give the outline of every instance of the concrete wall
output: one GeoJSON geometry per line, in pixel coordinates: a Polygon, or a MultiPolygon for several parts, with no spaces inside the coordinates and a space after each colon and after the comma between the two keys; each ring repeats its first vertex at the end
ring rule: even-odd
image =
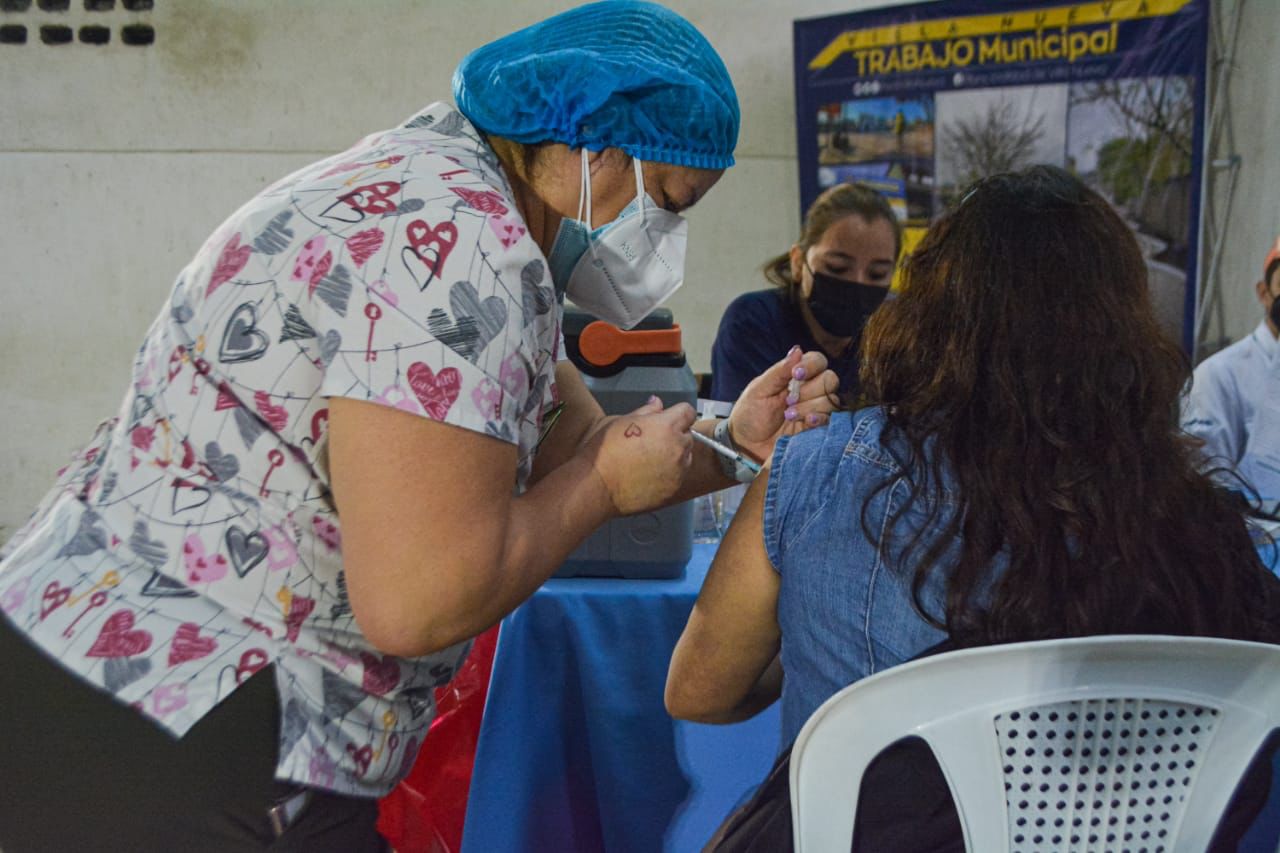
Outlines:
{"type": "MultiPolygon", "coordinates": [[[[292,169],[345,147],[366,133],[392,125],[429,101],[448,98],[451,71],[467,49],[575,4],[562,0],[156,0],[151,11],[131,12],[121,0],[108,12],[86,12],[84,0],[71,0],[69,12],[0,12],[0,25],[26,25],[32,36],[25,46],[0,43],[0,198],[4,208],[0,249],[0,540],[24,518],[69,452],[118,406],[134,351],[178,270],[222,218],[258,189],[292,169]],[[42,45],[37,31],[45,24],[106,26],[112,33],[107,45],[42,45]],[[119,42],[120,27],[138,22],[155,27],[155,44],[133,48],[119,42]]],[[[693,212],[686,285],[670,303],[686,330],[686,343],[694,369],[705,370],[719,313],[735,293],[760,286],[759,263],[792,241],[799,224],[790,21],[887,3],[880,0],[667,0],[702,29],[723,56],[738,87],[744,115],[737,166],[693,212]]],[[[1267,240],[1280,231],[1280,158],[1264,156],[1280,137],[1276,44],[1280,25],[1269,0],[1253,0],[1245,10],[1242,59],[1233,82],[1237,136],[1245,159],[1223,278],[1247,288],[1267,240]]],[[[1248,330],[1254,314],[1233,289],[1222,326],[1232,336],[1248,330]]]]}

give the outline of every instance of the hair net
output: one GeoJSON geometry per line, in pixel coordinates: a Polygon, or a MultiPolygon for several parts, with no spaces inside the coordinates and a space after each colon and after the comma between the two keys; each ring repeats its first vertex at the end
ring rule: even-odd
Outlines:
{"type": "Polygon", "coordinates": [[[723,62],[708,42],[688,21],[658,4],[636,0],[604,0],[567,11],[481,47],[465,57],[453,75],[453,95],[458,108],[479,130],[523,143],[554,141],[593,151],[616,146],[637,159],[704,168],[725,168],[732,165],[740,118],[735,90],[723,62]]]}

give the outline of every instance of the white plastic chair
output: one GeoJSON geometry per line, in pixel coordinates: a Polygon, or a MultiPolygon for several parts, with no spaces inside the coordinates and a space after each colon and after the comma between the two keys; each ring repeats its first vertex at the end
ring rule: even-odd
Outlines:
{"type": "Polygon", "coordinates": [[[1012,851],[1204,851],[1244,770],[1266,737],[1280,725],[1280,646],[1226,640],[1156,636],[1104,636],[969,649],[925,658],[884,671],[845,688],[820,706],[800,731],[790,757],[791,802],[796,853],[849,853],[863,771],[880,751],[901,737],[919,736],[932,748],[952,793],[969,853],[1012,851]]]}

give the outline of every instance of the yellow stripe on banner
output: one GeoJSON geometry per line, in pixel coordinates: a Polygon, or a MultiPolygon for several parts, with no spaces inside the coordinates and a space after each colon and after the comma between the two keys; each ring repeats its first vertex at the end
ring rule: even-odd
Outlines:
{"type": "Polygon", "coordinates": [[[891,291],[896,291],[900,288],[902,275],[903,263],[919,243],[927,231],[927,227],[908,226],[903,229],[902,240],[902,247],[899,257],[899,262],[894,272],[890,287],[891,291]]]}
{"type": "Polygon", "coordinates": [[[876,47],[888,47],[901,44],[1091,25],[1171,15],[1181,10],[1192,0],[1098,0],[1098,2],[1082,3],[1044,9],[921,21],[841,33],[820,52],[808,65],[809,70],[819,70],[829,66],[844,53],[876,47]]]}

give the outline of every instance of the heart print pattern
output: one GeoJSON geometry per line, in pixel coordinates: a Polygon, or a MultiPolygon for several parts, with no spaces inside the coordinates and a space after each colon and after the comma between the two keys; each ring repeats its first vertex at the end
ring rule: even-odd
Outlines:
{"type": "Polygon", "coordinates": [[[345,587],[342,522],[334,508],[328,460],[330,399],[343,396],[396,410],[393,416],[427,418],[514,443],[518,451],[511,487],[522,490],[531,468],[539,414],[552,402],[561,313],[559,300],[494,156],[465,117],[436,103],[400,127],[368,136],[352,149],[273,184],[230,216],[184,270],[137,354],[120,422],[107,424],[60,478],[57,489],[16,538],[29,543],[4,564],[0,609],[70,670],[181,734],[254,673],[275,662],[292,677],[281,680],[281,709],[290,708],[278,758],[281,777],[361,797],[381,796],[407,771],[432,719],[431,692],[461,664],[465,646],[407,660],[384,655],[361,637],[345,587]],[[324,686],[323,706],[307,685],[324,686]]]}

